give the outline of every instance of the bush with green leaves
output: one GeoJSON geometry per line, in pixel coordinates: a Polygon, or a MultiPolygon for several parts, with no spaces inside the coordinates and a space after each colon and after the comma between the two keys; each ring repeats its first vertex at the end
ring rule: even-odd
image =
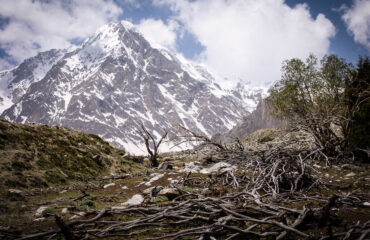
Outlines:
{"type": "Polygon", "coordinates": [[[337,155],[339,151],[343,151],[348,144],[348,133],[351,127],[353,114],[359,106],[350,106],[348,103],[348,97],[346,93],[346,89],[353,80],[356,75],[354,67],[343,59],[333,55],[325,56],[319,61],[314,55],[310,55],[305,62],[295,58],[284,62],[282,69],[282,78],[270,90],[270,95],[267,100],[274,115],[288,120],[292,126],[305,130],[311,133],[314,137],[318,146],[329,156],[337,155]]]}

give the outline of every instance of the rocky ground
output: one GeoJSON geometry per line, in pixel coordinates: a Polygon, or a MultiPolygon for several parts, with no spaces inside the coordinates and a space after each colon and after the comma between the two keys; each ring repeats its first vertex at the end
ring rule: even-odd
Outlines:
{"type": "Polygon", "coordinates": [[[309,138],[300,132],[288,133],[277,130],[265,130],[256,133],[244,141],[245,148],[242,155],[234,152],[218,153],[208,150],[191,151],[173,154],[168,153],[160,156],[161,165],[154,170],[146,160],[142,164],[142,168],[134,173],[124,173],[92,178],[86,181],[62,186],[37,189],[8,189],[2,198],[0,209],[0,236],[5,239],[98,239],[283,239],[368,239],[370,231],[370,169],[369,165],[345,161],[337,162],[316,158],[300,152],[297,156],[298,163],[304,161],[303,171],[293,170],[286,175],[275,162],[283,162],[282,169],[289,168],[296,165],[286,163],[296,158],[285,157],[283,152],[293,147],[302,149],[310,147],[309,138]],[[265,169],[262,163],[254,162],[257,152],[264,155],[261,159],[268,159],[273,156],[273,164],[267,164],[265,169]],[[284,151],[276,149],[282,142],[286,143],[284,151]],[[290,186],[283,185],[290,181],[294,184],[290,186]],[[276,178],[270,176],[282,176],[276,178]]]}

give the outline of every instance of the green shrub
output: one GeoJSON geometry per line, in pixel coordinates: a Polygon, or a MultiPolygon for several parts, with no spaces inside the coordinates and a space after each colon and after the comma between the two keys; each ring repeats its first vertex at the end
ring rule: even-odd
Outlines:
{"type": "Polygon", "coordinates": [[[155,197],[154,202],[165,202],[170,200],[166,197],[167,196],[162,195],[155,197]]]}
{"type": "Polygon", "coordinates": [[[103,196],[102,199],[103,202],[117,202],[119,201],[119,197],[115,195],[111,195],[113,196],[103,196]]]}
{"type": "Polygon", "coordinates": [[[19,179],[7,179],[6,181],[5,179],[4,185],[10,188],[16,188],[20,187],[23,188],[27,187],[26,182],[18,180],[19,179]]]}
{"type": "Polygon", "coordinates": [[[28,182],[31,187],[39,187],[37,188],[44,187],[48,187],[48,185],[44,180],[37,176],[30,176],[26,179],[28,179],[28,182]]]}
{"type": "Polygon", "coordinates": [[[8,202],[0,202],[0,213],[5,214],[12,214],[10,213],[14,212],[14,208],[7,203],[8,202]]]}
{"type": "Polygon", "coordinates": [[[58,212],[54,209],[49,208],[45,209],[42,213],[42,217],[49,217],[54,215],[58,212]]]}
{"type": "Polygon", "coordinates": [[[66,178],[60,171],[56,170],[48,170],[44,173],[44,177],[47,183],[48,182],[54,184],[63,184],[67,183],[67,179],[66,178]]]}
{"type": "Polygon", "coordinates": [[[258,139],[258,143],[262,144],[268,142],[272,141],[273,140],[275,139],[269,136],[266,136],[260,139],[258,139]]]}
{"type": "Polygon", "coordinates": [[[18,160],[13,160],[11,163],[12,168],[17,171],[29,170],[33,168],[32,167],[30,163],[18,160]]]}
{"type": "Polygon", "coordinates": [[[78,211],[84,211],[88,210],[89,207],[91,207],[95,206],[95,202],[96,198],[95,196],[88,196],[84,198],[79,202],[78,203],[77,202],[75,206],[78,211]]]}
{"type": "Polygon", "coordinates": [[[352,65],[334,55],[325,56],[319,61],[315,56],[311,55],[304,61],[297,59],[288,60],[283,63],[281,80],[276,83],[269,91],[271,95],[266,99],[274,115],[286,119],[295,127],[308,131],[313,135],[318,146],[328,155],[332,156],[337,155],[339,149],[341,151],[345,148],[347,126],[351,123],[351,119],[348,115],[349,112],[346,97],[344,91],[347,83],[353,78],[354,72],[352,65]]]}

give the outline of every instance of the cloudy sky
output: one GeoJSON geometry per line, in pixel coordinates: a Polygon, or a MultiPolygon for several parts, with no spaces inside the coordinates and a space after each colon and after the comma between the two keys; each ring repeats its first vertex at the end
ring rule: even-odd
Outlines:
{"type": "Polygon", "coordinates": [[[35,55],[39,52],[54,48],[64,48],[79,44],[104,24],[124,20],[131,21],[149,39],[183,55],[189,59],[203,64],[223,78],[225,82],[232,83],[239,79],[250,82],[254,85],[265,85],[279,79],[282,61],[293,57],[306,58],[310,52],[320,56],[327,54],[336,54],[355,64],[359,55],[370,55],[370,0],[221,0],[69,0],[0,0],[0,70],[8,69],[35,55]]]}

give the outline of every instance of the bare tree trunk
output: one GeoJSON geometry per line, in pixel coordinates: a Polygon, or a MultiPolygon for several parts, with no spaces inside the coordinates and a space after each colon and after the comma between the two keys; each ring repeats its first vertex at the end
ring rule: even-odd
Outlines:
{"type": "Polygon", "coordinates": [[[159,164],[158,163],[157,156],[155,155],[151,156],[150,155],[151,166],[154,167],[158,167],[159,164]]]}
{"type": "Polygon", "coordinates": [[[158,167],[158,165],[159,165],[157,160],[158,152],[159,147],[163,141],[167,136],[168,132],[168,130],[165,130],[159,141],[157,142],[155,138],[146,128],[143,124],[144,123],[140,123],[140,127],[137,131],[138,134],[143,138],[145,143],[146,149],[149,155],[149,159],[152,167],[158,167]]]}

